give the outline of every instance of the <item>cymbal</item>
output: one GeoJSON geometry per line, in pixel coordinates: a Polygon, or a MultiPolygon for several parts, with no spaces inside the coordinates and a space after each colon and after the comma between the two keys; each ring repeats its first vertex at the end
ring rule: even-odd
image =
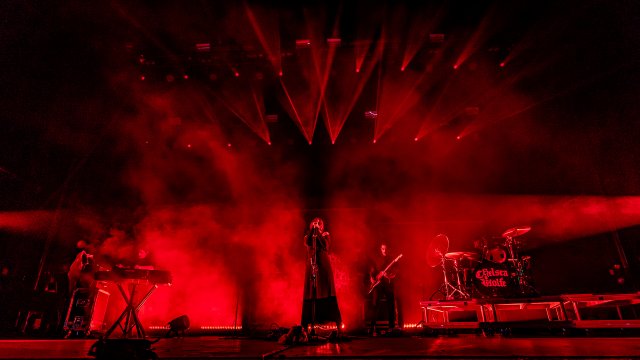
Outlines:
{"type": "Polygon", "coordinates": [[[443,257],[447,252],[449,247],[449,240],[447,236],[443,234],[438,234],[430,243],[427,250],[427,263],[432,267],[440,265],[443,257]]]}
{"type": "Polygon", "coordinates": [[[506,230],[502,235],[502,237],[506,238],[510,238],[519,236],[524,234],[530,231],[532,227],[528,226],[523,226],[525,227],[516,227],[506,230]]]}
{"type": "Polygon", "coordinates": [[[480,255],[476,253],[472,252],[449,252],[444,255],[446,259],[457,260],[468,259],[473,261],[474,260],[478,260],[480,259],[480,255]]]}

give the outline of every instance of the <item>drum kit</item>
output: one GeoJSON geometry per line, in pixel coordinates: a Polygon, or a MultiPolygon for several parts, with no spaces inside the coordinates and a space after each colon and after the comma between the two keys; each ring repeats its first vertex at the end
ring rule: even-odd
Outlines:
{"type": "Polygon", "coordinates": [[[536,296],[537,292],[531,284],[531,256],[522,256],[518,253],[524,243],[521,236],[532,230],[529,226],[509,228],[499,237],[483,238],[474,242],[474,247],[480,252],[469,252],[463,251],[449,252],[449,238],[443,234],[437,235],[428,246],[427,255],[427,263],[432,267],[441,267],[444,281],[436,292],[432,295],[431,299],[438,297],[448,300],[466,300],[476,298],[503,298],[536,296]]]}

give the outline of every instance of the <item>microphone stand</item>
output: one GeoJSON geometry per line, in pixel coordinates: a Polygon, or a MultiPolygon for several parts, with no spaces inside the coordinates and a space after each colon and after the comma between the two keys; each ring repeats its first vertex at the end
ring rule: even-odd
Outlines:
{"type": "Polygon", "coordinates": [[[313,253],[311,261],[312,269],[312,309],[311,326],[311,330],[309,334],[309,341],[317,340],[317,337],[315,329],[316,317],[317,288],[317,274],[318,270],[317,259],[317,243],[318,229],[315,224],[311,232],[312,240],[312,251],[313,253]]]}

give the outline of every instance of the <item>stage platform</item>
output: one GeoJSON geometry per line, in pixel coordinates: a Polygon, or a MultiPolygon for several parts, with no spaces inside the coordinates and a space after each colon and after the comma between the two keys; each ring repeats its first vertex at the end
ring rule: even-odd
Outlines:
{"type": "Polygon", "coordinates": [[[556,296],[545,296],[530,298],[501,298],[458,300],[433,300],[420,302],[425,327],[431,329],[448,329],[452,330],[465,329],[506,329],[510,330],[515,328],[532,329],[588,330],[593,329],[640,329],[640,292],[629,294],[568,294],[556,296]]]}
{"type": "MultiPolygon", "coordinates": [[[[372,338],[353,337],[347,342],[316,345],[302,345],[286,347],[273,341],[239,338],[213,337],[193,337],[162,339],[152,347],[160,359],[209,359],[213,358],[250,359],[313,359],[318,358],[363,359],[460,359],[497,358],[508,359],[539,358],[640,359],[640,337],[561,337],[525,338],[463,334],[464,335],[431,337],[419,336],[386,338],[382,337],[372,338]]],[[[94,359],[87,353],[95,340],[86,340],[0,340],[0,359],[94,359]]]]}

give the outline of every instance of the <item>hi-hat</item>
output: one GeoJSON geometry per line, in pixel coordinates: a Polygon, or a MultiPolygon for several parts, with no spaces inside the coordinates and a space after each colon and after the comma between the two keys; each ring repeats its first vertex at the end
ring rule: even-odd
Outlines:
{"type": "Polygon", "coordinates": [[[525,226],[521,227],[516,227],[506,230],[502,235],[502,237],[507,238],[511,238],[519,236],[524,234],[530,231],[532,227],[528,226],[525,226]]]}

